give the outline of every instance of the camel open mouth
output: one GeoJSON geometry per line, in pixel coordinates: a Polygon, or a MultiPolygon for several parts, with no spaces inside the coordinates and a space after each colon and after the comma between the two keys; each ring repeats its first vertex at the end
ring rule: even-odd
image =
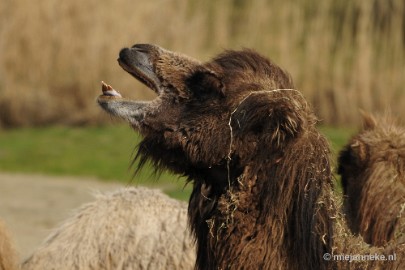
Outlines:
{"type": "MultiPolygon", "coordinates": [[[[117,60],[120,66],[127,72],[135,78],[140,82],[152,90],[159,95],[162,92],[160,87],[161,83],[158,77],[155,73],[152,58],[153,51],[153,47],[147,44],[139,44],[129,48],[124,48],[120,51],[119,56],[117,60]]],[[[122,98],[121,94],[106,83],[102,82],[102,92],[103,94],[99,96],[99,103],[103,103],[113,101],[113,100],[122,98]]]]}
{"type": "MultiPolygon", "coordinates": [[[[155,71],[154,61],[157,56],[158,50],[155,46],[146,44],[139,44],[129,48],[125,48],[120,51],[118,61],[120,66],[139,81],[159,95],[164,92],[163,91],[162,83],[155,71]]],[[[120,93],[107,84],[102,81],[102,94],[98,97],[97,101],[101,108],[111,115],[119,117],[131,123],[133,127],[139,128],[145,116],[146,111],[155,109],[158,102],[133,100],[123,98],[120,93]]]]}

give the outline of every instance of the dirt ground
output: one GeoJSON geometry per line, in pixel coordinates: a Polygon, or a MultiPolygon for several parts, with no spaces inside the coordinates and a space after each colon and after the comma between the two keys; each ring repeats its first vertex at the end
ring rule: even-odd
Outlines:
{"type": "Polygon", "coordinates": [[[0,219],[2,219],[11,232],[13,238],[20,257],[22,259],[29,255],[46,237],[53,229],[71,214],[72,210],[85,203],[93,200],[92,194],[96,191],[104,192],[113,190],[123,186],[119,184],[100,182],[95,179],[74,177],[54,177],[39,175],[32,175],[0,173],[0,219]]]}

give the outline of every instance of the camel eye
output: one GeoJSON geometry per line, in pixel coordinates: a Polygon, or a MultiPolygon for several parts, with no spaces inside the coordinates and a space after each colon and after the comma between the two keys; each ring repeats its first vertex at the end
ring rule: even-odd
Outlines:
{"type": "Polygon", "coordinates": [[[198,99],[203,99],[217,97],[224,97],[224,86],[220,79],[213,73],[206,71],[198,71],[191,75],[186,81],[187,87],[194,96],[198,99]]]}

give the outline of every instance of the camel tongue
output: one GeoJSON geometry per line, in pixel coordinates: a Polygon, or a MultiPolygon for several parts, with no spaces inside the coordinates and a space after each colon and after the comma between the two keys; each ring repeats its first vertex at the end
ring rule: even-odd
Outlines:
{"type": "Polygon", "coordinates": [[[102,89],[103,95],[108,96],[122,97],[120,93],[112,88],[112,86],[107,84],[102,81],[101,83],[102,85],[102,89]]]}

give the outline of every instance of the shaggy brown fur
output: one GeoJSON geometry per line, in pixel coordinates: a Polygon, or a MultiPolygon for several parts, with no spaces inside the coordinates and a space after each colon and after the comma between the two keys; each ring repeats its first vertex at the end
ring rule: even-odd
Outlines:
{"type": "Polygon", "coordinates": [[[405,220],[403,212],[405,208],[405,129],[399,127],[386,117],[378,120],[369,115],[364,115],[364,129],[354,136],[340,154],[339,161],[339,173],[342,177],[342,181],[345,198],[345,208],[348,214],[349,227],[356,233],[363,236],[366,242],[379,246],[384,245],[392,239],[402,235],[405,231],[405,220]]]}
{"type": "Polygon", "coordinates": [[[3,222],[0,221],[0,270],[16,270],[18,269],[17,264],[16,252],[11,242],[7,228],[4,226],[3,222]]]}
{"type": "MultiPolygon", "coordinates": [[[[159,169],[168,169],[176,173],[187,176],[194,187],[189,203],[189,221],[197,240],[197,254],[196,269],[361,269],[385,266],[389,269],[405,267],[402,261],[388,262],[364,261],[356,262],[323,260],[324,253],[364,254],[369,252],[388,253],[393,250],[369,249],[365,243],[349,234],[337,210],[333,192],[333,184],[329,160],[329,144],[315,128],[316,119],[301,93],[295,90],[289,75],[273,63],[251,50],[227,51],[206,64],[152,45],[142,44],[121,50],[119,62],[124,69],[156,92],[159,96],[151,102],[125,100],[109,87],[103,87],[103,93],[98,100],[103,109],[130,122],[144,137],[138,149],[138,157],[143,165],[148,159],[159,169]]],[[[402,246],[395,251],[403,252],[402,246]]]]}

